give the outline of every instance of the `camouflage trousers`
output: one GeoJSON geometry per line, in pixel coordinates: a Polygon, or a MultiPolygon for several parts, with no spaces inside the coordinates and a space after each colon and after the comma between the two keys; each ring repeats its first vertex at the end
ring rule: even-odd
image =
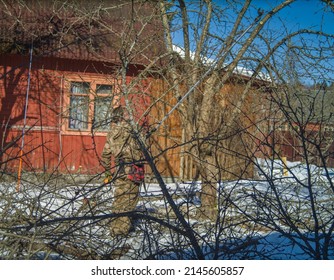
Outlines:
{"type": "MultiPolygon", "coordinates": [[[[122,213],[132,211],[135,209],[139,199],[139,184],[135,183],[131,181],[126,178],[120,178],[115,180],[114,199],[111,208],[112,213],[122,213]]],[[[123,216],[121,217],[117,217],[112,219],[110,229],[110,234],[113,236],[125,236],[128,234],[131,227],[131,220],[129,216],[123,216]]]]}

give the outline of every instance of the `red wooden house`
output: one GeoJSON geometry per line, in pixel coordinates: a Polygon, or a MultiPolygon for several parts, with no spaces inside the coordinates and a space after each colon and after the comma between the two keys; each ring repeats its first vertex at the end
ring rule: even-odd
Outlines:
{"type": "Polygon", "coordinates": [[[145,65],[150,64],[150,57],[156,57],[161,50],[161,30],[155,22],[154,5],[146,3],[137,5],[130,1],[104,1],[104,6],[97,7],[87,1],[78,1],[79,5],[70,2],[63,5],[54,1],[8,2],[0,8],[0,94],[0,159],[1,169],[16,171],[22,158],[24,170],[73,172],[94,174],[103,170],[99,159],[105,140],[111,108],[115,102],[124,102],[121,96],[124,95],[122,83],[133,84],[131,92],[127,93],[133,105],[133,110],[138,118],[143,118],[143,113],[149,103],[149,78],[138,78],[145,65]]]}
{"type": "MultiPolygon", "coordinates": [[[[137,120],[146,121],[147,109],[150,109],[149,122],[158,122],[167,113],[177,100],[160,79],[146,73],[147,65],[154,65],[156,70],[160,64],[159,56],[164,53],[163,44],[163,35],[159,16],[156,12],[157,2],[151,1],[105,0],[98,5],[93,1],[70,1],[63,3],[51,0],[42,1],[5,1],[0,3],[0,169],[4,170],[17,171],[22,158],[23,169],[29,171],[95,174],[104,171],[99,161],[108,127],[108,120],[113,104],[119,101],[124,103],[124,97],[129,97],[137,120]]],[[[154,139],[156,152],[160,156],[156,162],[161,173],[166,176],[180,176],[184,178],[193,178],[195,173],[193,159],[181,150],[182,134],[180,115],[175,111],[158,131],[154,139]]],[[[244,174],[251,176],[252,171],[247,172],[249,163],[236,158],[239,153],[238,141],[232,139],[228,146],[229,151],[223,155],[221,161],[228,174],[244,174]]],[[[231,105],[242,91],[245,80],[249,79],[238,72],[225,86],[222,92],[222,99],[230,99],[231,105]]],[[[253,119],[256,111],[256,105],[251,95],[245,102],[245,122],[253,119]],[[250,102],[254,106],[247,106],[250,102]]]]}

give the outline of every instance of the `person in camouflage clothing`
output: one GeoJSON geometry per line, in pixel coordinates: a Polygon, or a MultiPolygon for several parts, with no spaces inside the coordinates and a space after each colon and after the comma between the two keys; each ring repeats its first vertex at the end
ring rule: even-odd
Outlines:
{"type": "MultiPolygon", "coordinates": [[[[139,187],[144,178],[144,169],[141,162],[142,158],[142,154],[131,132],[131,127],[128,122],[124,117],[123,107],[118,107],[114,109],[111,125],[101,157],[102,157],[102,163],[106,171],[105,173],[107,178],[104,182],[112,181],[114,188],[114,199],[111,208],[112,213],[120,213],[132,211],[135,209],[139,199],[139,187]],[[114,159],[114,164],[112,167],[112,156],[114,159]]],[[[129,233],[131,226],[131,219],[127,216],[121,216],[123,217],[112,218],[110,232],[112,236],[125,236],[129,233]]]]}

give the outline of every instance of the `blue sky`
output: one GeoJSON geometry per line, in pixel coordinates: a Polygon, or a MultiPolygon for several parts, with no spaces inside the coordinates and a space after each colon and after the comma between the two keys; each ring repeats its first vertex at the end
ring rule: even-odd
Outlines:
{"type": "MultiPolygon", "coordinates": [[[[298,0],[283,9],[271,19],[267,23],[261,32],[267,38],[271,38],[271,46],[281,38],[294,31],[301,29],[311,29],[315,31],[322,31],[326,33],[334,35],[334,12],[319,0],[298,0]]],[[[323,37],[306,35],[302,40],[304,40],[302,44],[317,48],[321,43],[326,52],[326,56],[333,56],[325,61],[318,61],[319,71],[315,76],[318,79],[330,80],[334,81],[334,50],[334,39],[327,43],[323,37]],[[321,68],[321,65],[326,65],[327,69],[321,68]]],[[[224,37],[228,32],[224,34],[233,24],[238,11],[240,10],[243,1],[239,1],[240,5],[238,9],[232,10],[230,5],[227,13],[221,15],[219,26],[213,25],[211,32],[220,37],[224,37]]],[[[245,20],[245,27],[249,26],[257,15],[258,8],[264,9],[265,13],[270,11],[274,7],[285,1],[282,0],[252,0],[252,8],[247,15],[251,17],[247,23],[245,20]]],[[[178,31],[175,35],[175,44],[182,46],[182,36],[178,31]]],[[[308,62],[311,68],[313,61],[304,60],[306,66],[303,74],[307,77],[309,72],[307,68],[308,62]]],[[[214,0],[216,4],[223,7],[227,5],[227,1],[223,0],[214,0]]],[[[283,50],[282,54],[278,51],[276,55],[284,60],[287,54],[283,50]]],[[[297,36],[292,39],[297,46],[301,38],[297,36]]],[[[255,40],[260,51],[263,42],[260,40],[255,40]]],[[[195,12],[189,16],[196,21],[197,16],[195,12]]],[[[188,9],[195,9],[194,5],[188,9]]],[[[265,44],[263,46],[264,50],[267,48],[265,44]]],[[[244,39],[248,37],[246,35],[244,39]]],[[[242,44],[242,39],[240,43],[242,44]]]]}
{"type": "MultiPolygon", "coordinates": [[[[299,29],[310,28],[314,30],[321,30],[334,35],[334,12],[319,0],[298,0],[284,8],[269,21],[264,28],[264,30],[275,30],[282,31],[283,27],[288,29],[289,32],[299,29]]],[[[257,16],[257,9],[260,8],[267,12],[271,10],[274,7],[283,2],[283,0],[252,0],[252,8],[250,12],[253,19],[257,16]]],[[[229,15],[222,14],[222,21],[226,20],[227,24],[231,25],[235,16],[237,11],[241,9],[241,4],[238,10],[234,10],[235,14],[233,14],[230,10],[229,15]]],[[[227,1],[223,0],[214,0],[216,5],[223,6],[227,6],[227,1]]],[[[193,6],[188,8],[190,10],[195,7],[193,6]]],[[[182,40],[182,38],[177,38],[177,41],[182,40]]],[[[192,16],[197,17],[196,12],[192,16]]]]}
{"type": "MultiPolygon", "coordinates": [[[[329,7],[317,0],[297,0],[288,7],[279,12],[275,18],[270,21],[263,31],[267,29],[276,30],[281,30],[287,27],[287,33],[301,29],[311,29],[315,31],[322,31],[329,34],[334,35],[334,12],[329,7]]],[[[310,62],[309,68],[305,67],[301,73],[304,73],[305,83],[312,81],[309,83],[315,82],[308,78],[309,73],[316,79],[323,80],[333,83],[334,79],[334,43],[333,39],[328,43],[323,37],[315,36],[304,36],[304,39],[307,45],[317,47],[320,45],[327,49],[326,54],[329,59],[319,60],[316,63],[318,70],[311,66],[315,61],[305,59],[304,64],[306,61],[310,62]],[[328,49],[331,44],[332,50],[328,49]]],[[[255,0],[254,3],[265,10],[269,10],[274,5],[283,1],[269,0],[255,0]]],[[[298,36],[295,40],[299,40],[298,36]]]]}
{"type": "MultiPolygon", "coordinates": [[[[318,0],[298,0],[290,5],[290,6],[282,10],[279,14],[279,18],[283,20],[283,23],[293,29],[304,28],[309,28],[318,29],[322,26],[324,31],[333,34],[334,32],[334,13],[327,7],[318,0]]],[[[283,1],[267,0],[255,0],[254,5],[261,7],[265,10],[269,10],[268,9],[278,3],[283,1]]]]}

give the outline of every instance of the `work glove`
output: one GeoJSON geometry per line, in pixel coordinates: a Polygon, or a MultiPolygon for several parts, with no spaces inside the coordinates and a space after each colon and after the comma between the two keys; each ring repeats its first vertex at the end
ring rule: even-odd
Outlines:
{"type": "Polygon", "coordinates": [[[112,180],[112,176],[109,176],[104,179],[104,183],[107,184],[111,182],[112,180]]]}
{"type": "Polygon", "coordinates": [[[105,183],[103,184],[107,184],[111,182],[113,177],[112,178],[112,174],[110,172],[106,172],[105,174],[105,178],[103,182],[105,183]]]}

